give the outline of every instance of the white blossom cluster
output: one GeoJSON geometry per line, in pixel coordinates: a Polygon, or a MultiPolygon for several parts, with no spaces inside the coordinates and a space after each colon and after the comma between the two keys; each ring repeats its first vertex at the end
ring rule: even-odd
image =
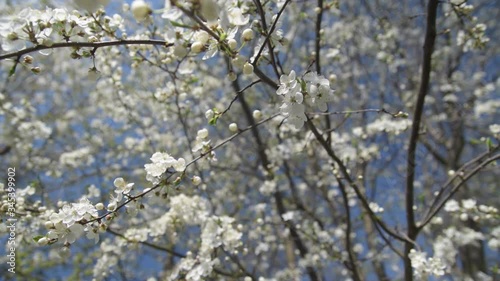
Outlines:
{"type": "Polygon", "coordinates": [[[447,201],[443,209],[447,212],[457,216],[463,221],[470,219],[477,222],[487,220],[495,220],[498,215],[498,209],[492,206],[480,205],[477,204],[477,200],[473,199],[464,199],[459,202],[453,199],[447,201]]]}
{"type": "Polygon", "coordinates": [[[176,159],[169,155],[168,153],[157,152],[152,155],[151,159],[152,163],[146,164],[144,166],[147,173],[146,179],[152,183],[155,184],[159,183],[161,176],[171,167],[175,169],[175,171],[184,171],[186,164],[185,160],[182,158],[176,159]]]}
{"type": "Polygon", "coordinates": [[[96,42],[104,35],[103,28],[110,32],[114,32],[123,28],[123,20],[118,14],[112,17],[106,16],[102,22],[97,22],[90,17],[85,16],[75,10],[70,12],[65,9],[47,9],[43,11],[27,8],[15,15],[6,23],[0,25],[0,41],[2,49],[6,51],[20,50],[34,45],[50,46],[57,42],[72,41],[79,42],[96,42]]]}
{"type": "Polygon", "coordinates": [[[44,245],[58,241],[62,241],[66,247],[72,244],[85,233],[88,239],[92,239],[97,243],[99,239],[99,233],[105,230],[106,226],[97,222],[86,223],[98,217],[98,210],[88,199],[83,198],[77,203],[65,204],[57,213],[53,213],[50,215],[49,220],[45,223],[45,227],[49,230],[46,236],[38,239],[37,244],[44,245]]]}
{"type": "Polygon", "coordinates": [[[441,259],[433,257],[429,258],[425,257],[428,255],[424,252],[422,252],[412,249],[409,254],[409,258],[411,259],[412,266],[414,270],[414,274],[417,280],[428,280],[429,275],[440,276],[445,274],[446,265],[442,261],[441,259]]]}
{"type": "Polygon", "coordinates": [[[300,129],[307,120],[305,112],[304,94],[312,105],[316,106],[320,111],[327,111],[327,102],[333,101],[333,91],[330,87],[330,83],[328,79],[314,72],[310,72],[303,76],[303,80],[297,79],[295,71],[293,70],[287,75],[281,75],[280,80],[280,85],[276,93],[278,95],[283,97],[283,103],[280,108],[281,110],[287,117],[288,122],[293,125],[296,129],[300,129]],[[302,82],[306,86],[302,90],[302,82]]]}
{"type": "MultiPolygon", "coordinates": [[[[110,0],[47,0],[51,8],[35,9],[37,1],[27,0],[33,7],[27,8],[0,3],[0,56],[9,58],[0,61],[0,75],[6,82],[0,94],[0,163],[19,164],[18,181],[34,181],[16,190],[16,208],[19,218],[17,241],[25,243],[19,248],[34,257],[29,266],[56,267],[66,262],[84,266],[84,279],[107,280],[121,273],[127,279],[162,280],[312,280],[311,271],[338,280],[352,280],[351,253],[361,276],[372,276],[377,265],[393,277],[402,272],[390,266],[401,262],[397,249],[392,249],[373,228],[375,221],[362,210],[367,205],[390,230],[404,219],[390,214],[402,209],[400,172],[405,165],[406,133],[413,121],[377,108],[412,110],[419,82],[414,74],[421,62],[421,45],[425,30],[404,15],[427,15],[415,4],[400,6],[401,13],[394,13],[389,0],[376,1],[371,16],[364,13],[366,3],[327,1],[320,8],[317,1],[187,0],[165,0],[163,5],[146,0],[126,0],[121,15],[114,15],[116,3],[105,9],[110,0]],[[164,267],[147,278],[132,265],[148,254],[164,267]],[[81,188],[86,195],[73,203],[53,200],[60,195],[59,186],[81,188]],[[69,256],[69,248],[83,236],[79,242],[92,252],[82,258],[69,256]],[[61,242],[60,251],[26,245],[45,226],[48,233],[34,238],[40,246],[61,242]],[[328,150],[311,131],[315,126],[327,142],[328,150]],[[277,82],[278,89],[270,96],[266,90],[277,82]],[[43,56],[25,49],[38,46],[43,56]],[[94,203],[108,195],[110,201],[94,203]],[[334,101],[336,112],[327,111],[334,101]],[[276,99],[282,115],[276,115],[276,99]],[[351,220],[346,217],[347,208],[351,208],[351,220]],[[329,148],[340,161],[333,161],[329,148]],[[301,130],[310,117],[313,122],[301,130]],[[17,98],[31,92],[30,98],[17,98]]],[[[468,141],[476,131],[498,137],[500,130],[496,117],[499,103],[494,94],[500,80],[491,74],[493,49],[483,48],[497,31],[491,22],[479,23],[473,6],[461,0],[440,2],[439,30],[432,60],[431,91],[426,100],[420,140],[431,140],[418,148],[437,147],[436,155],[417,153],[415,181],[416,190],[425,185],[437,190],[446,178],[446,167],[432,158],[453,150],[452,125],[463,123],[465,140],[458,165],[481,151],[468,141]],[[463,111],[450,108],[468,99],[463,111]]],[[[488,247],[483,256],[492,257],[500,244],[497,208],[479,204],[487,195],[487,176],[468,179],[477,189],[478,199],[450,200],[442,209],[452,222],[436,216],[417,239],[427,248],[409,253],[416,279],[467,278],[462,274],[460,248],[488,247]],[[463,222],[480,224],[480,230],[458,225],[463,222]]],[[[2,212],[9,208],[9,198],[2,193],[2,212]]],[[[490,177],[498,173],[488,165],[482,172],[490,177]]],[[[432,201],[432,192],[417,195],[432,201]]],[[[2,223],[0,233],[8,233],[2,223]]],[[[492,138],[491,147],[499,140],[492,138]]]]}

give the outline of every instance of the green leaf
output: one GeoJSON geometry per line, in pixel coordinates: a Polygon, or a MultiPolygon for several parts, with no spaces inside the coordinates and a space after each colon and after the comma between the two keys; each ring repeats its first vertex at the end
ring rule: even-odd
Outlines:
{"type": "Polygon", "coordinates": [[[37,242],[42,238],[46,236],[38,235],[32,238],[35,242],[37,242]]]}
{"type": "Polygon", "coordinates": [[[488,151],[491,151],[492,147],[493,149],[493,144],[491,140],[491,138],[487,138],[485,142],[486,142],[487,147],[488,151]]]}
{"type": "Polygon", "coordinates": [[[209,120],[209,124],[212,125],[216,125],[217,121],[219,116],[217,115],[214,116],[214,117],[209,120]]]}
{"type": "Polygon", "coordinates": [[[191,28],[191,26],[184,24],[173,21],[170,21],[171,24],[175,27],[190,28],[191,28]]]}

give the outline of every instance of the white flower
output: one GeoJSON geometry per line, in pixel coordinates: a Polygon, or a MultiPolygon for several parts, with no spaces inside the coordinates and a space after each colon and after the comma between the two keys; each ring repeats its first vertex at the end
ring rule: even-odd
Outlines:
{"type": "Polygon", "coordinates": [[[445,203],[444,210],[447,212],[457,212],[460,208],[458,202],[452,199],[445,203]]]}
{"type": "Polygon", "coordinates": [[[296,214],[292,211],[289,211],[285,213],[282,216],[283,220],[285,221],[289,221],[293,219],[294,218],[294,214],[296,214]]]}
{"type": "Polygon", "coordinates": [[[496,135],[500,134],[500,124],[493,124],[489,126],[489,130],[495,135],[496,135]]]}
{"type": "Polygon", "coordinates": [[[412,267],[414,270],[414,276],[421,278],[425,278],[429,274],[437,276],[441,276],[445,274],[445,270],[447,267],[440,258],[432,257],[428,259],[426,257],[426,253],[417,251],[415,249],[411,249],[408,257],[409,257],[411,261],[412,267]]]}
{"type": "Polygon", "coordinates": [[[116,178],[114,181],[114,185],[117,189],[116,188],[115,193],[119,193],[128,194],[131,190],[132,186],[133,188],[134,183],[127,183],[124,179],[120,177],[121,178],[116,178]]]}
{"type": "Polygon", "coordinates": [[[468,211],[474,209],[475,209],[476,205],[476,200],[474,199],[464,199],[466,200],[462,200],[462,202],[461,202],[464,209],[468,211]]]}
{"type": "Polygon", "coordinates": [[[307,119],[305,113],[305,107],[303,104],[295,103],[284,103],[280,108],[283,114],[289,115],[287,121],[291,124],[297,129],[300,129],[303,125],[303,124],[307,119]]]}
{"type": "Polygon", "coordinates": [[[327,102],[332,101],[334,97],[333,95],[333,91],[330,87],[330,81],[324,77],[314,72],[309,72],[304,76],[304,80],[305,80],[307,84],[307,88],[310,100],[316,106],[317,106],[320,111],[327,111],[327,102]]]}
{"type": "Polygon", "coordinates": [[[173,166],[173,167],[176,171],[180,172],[184,171],[186,167],[186,163],[185,159],[181,158],[179,158],[173,166]]]}
{"type": "Polygon", "coordinates": [[[436,276],[441,276],[445,274],[446,265],[444,264],[440,258],[429,258],[428,265],[428,271],[432,274],[436,276]]]}
{"type": "Polygon", "coordinates": [[[148,175],[150,175],[153,177],[158,177],[162,175],[166,170],[167,168],[168,167],[160,163],[151,163],[149,164],[145,164],[145,169],[148,175]]]}
{"type": "Polygon", "coordinates": [[[178,161],[167,153],[157,152],[152,155],[151,159],[152,163],[145,164],[144,166],[147,173],[146,179],[154,184],[157,184],[161,175],[167,171],[167,169],[173,167],[177,171],[184,171],[186,163],[184,159],[179,157],[178,161]]]}
{"type": "Polygon", "coordinates": [[[380,213],[384,211],[385,210],[381,207],[375,202],[370,202],[369,205],[370,209],[375,213],[380,213]]]}
{"type": "Polygon", "coordinates": [[[211,24],[216,22],[218,18],[219,12],[219,7],[217,3],[213,0],[201,0],[200,3],[201,8],[200,10],[201,14],[207,21],[207,22],[211,24]]]}
{"type": "Polygon", "coordinates": [[[209,133],[207,129],[206,128],[199,130],[197,133],[197,138],[204,139],[206,139],[207,138],[209,133]]]}
{"type": "Polygon", "coordinates": [[[279,95],[283,95],[287,94],[289,90],[295,88],[297,84],[295,71],[293,70],[288,74],[290,75],[281,75],[280,78],[280,86],[277,91],[278,96],[279,95]]]}
{"type": "Polygon", "coordinates": [[[241,26],[246,25],[249,21],[249,15],[244,16],[243,13],[242,9],[241,9],[237,7],[232,7],[234,8],[230,8],[227,15],[230,23],[237,26],[241,26]]]}
{"type": "Polygon", "coordinates": [[[202,30],[197,30],[193,36],[195,42],[198,42],[204,45],[205,44],[207,43],[210,38],[210,36],[206,31],[202,30]]]}

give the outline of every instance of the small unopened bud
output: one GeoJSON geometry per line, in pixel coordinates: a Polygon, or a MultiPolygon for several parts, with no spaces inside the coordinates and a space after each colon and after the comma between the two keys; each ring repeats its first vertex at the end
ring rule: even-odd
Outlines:
{"type": "Polygon", "coordinates": [[[198,176],[194,176],[192,179],[192,183],[196,186],[198,186],[201,182],[201,178],[198,176]]]}
{"type": "Polygon", "coordinates": [[[44,225],[46,229],[50,229],[54,228],[54,225],[52,221],[46,221],[44,224],[44,225]]]}
{"type": "Polygon", "coordinates": [[[112,202],[108,204],[107,209],[109,211],[115,211],[117,207],[117,206],[116,202],[112,202]]]}
{"type": "Polygon", "coordinates": [[[41,238],[37,241],[38,245],[42,246],[47,245],[49,241],[48,240],[46,237],[43,237],[41,238]]]}
{"type": "Polygon", "coordinates": [[[178,45],[174,47],[174,49],[173,53],[176,57],[181,58],[182,58],[186,56],[188,52],[186,48],[182,45],[178,45]]]}
{"type": "Polygon", "coordinates": [[[205,112],[205,116],[208,120],[209,119],[213,118],[215,114],[213,110],[211,109],[210,109],[205,112]]]}
{"type": "Polygon", "coordinates": [[[152,12],[152,10],[150,6],[145,1],[141,0],[134,0],[130,8],[135,19],[139,22],[144,21],[152,12]]]}
{"type": "Polygon", "coordinates": [[[237,78],[236,72],[235,74],[232,70],[230,73],[229,71],[227,78],[228,76],[228,80],[232,82],[236,80],[237,78]]]}
{"type": "Polygon", "coordinates": [[[29,64],[33,63],[33,57],[29,55],[26,55],[23,59],[24,63],[29,64]]]}
{"type": "Polygon", "coordinates": [[[232,38],[233,39],[229,39],[228,41],[228,45],[231,50],[235,50],[237,47],[237,42],[236,40],[232,38]]]}
{"type": "Polygon", "coordinates": [[[243,67],[243,72],[245,75],[249,75],[253,73],[254,69],[253,65],[248,62],[246,62],[243,67]]]}
{"type": "Polygon", "coordinates": [[[258,121],[259,120],[262,118],[262,112],[259,110],[254,110],[252,115],[254,119],[258,121]]]}
{"type": "Polygon", "coordinates": [[[41,73],[41,68],[39,67],[32,67],[31,69],[32,73],[37,74],[41,73]]]}
{"type": "Polygon", "coordinates": [[[253,39],[254,38],[254,34],[252,30],[248,28],[244,30],[242,34],[242,37],[244,41],[249,41],[253,39]]]}
{"type": "Polygon", "coordinates": [[[229,130],[232,132],[236,132],[238,131],[238,127],[236,123],[231,123],[229,126],[229,130]]]}
{"type": "Polygon", "coordinates": [[[204,44],[200,42],[196,41],[191,45],[191,51],[195,53],[200,53],[204,48],[204,44]]]}

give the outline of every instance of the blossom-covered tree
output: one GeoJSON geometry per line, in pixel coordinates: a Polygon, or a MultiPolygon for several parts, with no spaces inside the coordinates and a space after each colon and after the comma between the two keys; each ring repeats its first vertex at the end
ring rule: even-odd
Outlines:
{"type": "Polygon", "coordinates": [[[8,280],[396,280],[495,280],[499,278],[498,255],[500,240],[498,201],[500,118],[497,4],[490,0],[362,1],[315,0],[203,0],[51,1],[9,1],[0,3],[0,161],[5,178],[2,189],[2,274],[8,280]]]}

